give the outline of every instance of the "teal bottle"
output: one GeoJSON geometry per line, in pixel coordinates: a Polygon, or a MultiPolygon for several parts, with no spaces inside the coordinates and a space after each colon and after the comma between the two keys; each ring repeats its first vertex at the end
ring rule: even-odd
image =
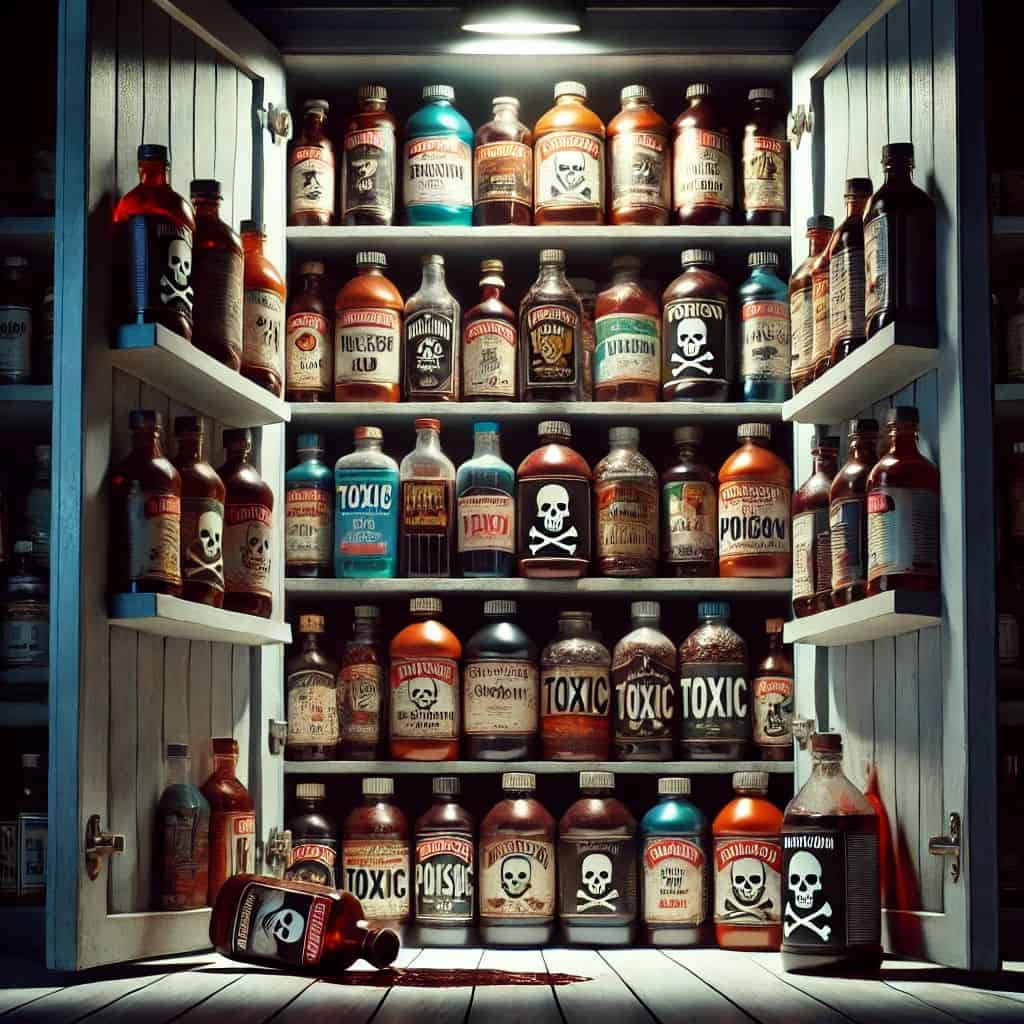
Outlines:
{"type": "Polygon", "coordinates": [[[740,351],[741,376],[744,401],[783,402],[791,396],[790,370],[791,360],[790,316],[787,284],[779,276],[779,257],[777,253],[757,251],[749,254],[748,263],[751,274],[739,288],[741,332],[740,351]]]}
{"type": "Polygon", "coordinates": [[[421,91],[425,105],[410,117],[405,128],[403,171],[403,194],[407,224],[412,225],[470,226],[472,222],[472,156],[473,132],[467,120],[453,107],[454,89],[446,85],[428,85],[421,91]]]}
{"type": "Polygon", "coordinates": [[[330,577],[332,569],[331,551],[332,546],[333,476],[330,468],[321,461],[324,450],[324,437],[317,433],[299,434],[297,441],[298,464],[286,473],[286,530],[285,547],[286,575],[291,577],[312,578],[330,577]]]}
{"type": "Polygon", "coordinates": [[[459,563],[464,577],[506,577],[512,574],[515,540],[515,474],[513,468],[501,459],[499,428],[495,422],[479,422],[474,424],[474,455],[459,467],[456,479],[459,563]]]}
{"type": "Polygon", "coordinates": [[[705,940],[710,871],[708,860],[708,822],[702,812],[690,801],[691,783],[688,777],[665,777],[658,780],[659,802],[645,814],[640,824],[641,842],[641,875],[643,939],[652,945],[679,947],[701,944],[705,940]]]}
{"type": "Polygon", "coordinates": [[[396,576],[399,514],[399,475],[397,462],[382,452],[383,432],[378,427],[362,426],[356,428],[354,434],[355,450],[337,460],[334,471],[335,511],[334,571],[337,578],[387,578],[396,576]]]}

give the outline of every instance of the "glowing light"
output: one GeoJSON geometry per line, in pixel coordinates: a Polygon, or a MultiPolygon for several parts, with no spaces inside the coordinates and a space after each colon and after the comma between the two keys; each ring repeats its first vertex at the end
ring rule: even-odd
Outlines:
{"type": "Polygon", "coordinates": [[[468,5],[463,13],[462,30],[469,32],[523,37],[575,33],[582,31],[582,20],[575,4],[566,2],[550,2],[543,4],[503,4],[495,0],[490,3],[468,5]]]}

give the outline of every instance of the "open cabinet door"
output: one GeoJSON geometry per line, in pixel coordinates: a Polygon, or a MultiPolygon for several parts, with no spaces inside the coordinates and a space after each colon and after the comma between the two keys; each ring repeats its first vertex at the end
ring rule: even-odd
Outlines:
{"type": "MultiPolygon", "coordinates": [[[[981,5],[967,0],[842,0],[797,54],[793,78],[793,112],[812,112],[811,132],[794,137],[792,205],[794,267],[807,253],[801,229],[809,216],[821,212],[842,220],[844,179],[867,175],[881,185],[881,148],[888,141],[911,141],[915,147],[917,184],[930,194],[937,206],[938,369],[934,369],[859,414],[883,420],[889,405],[910,404],[919,408],[922,446],[941,471],[941,524],[942,626],[893,638],[830,648],[797,647],[798,713],[845,735],[847,775],[863,787],[866,765],[873,764],[889,825],[889,873],[883,896],[885,949],[964,968],[993,969],[999,965],[996,862],[995,524],[991,451],[991,380],[988,344],[987,234],[981,5]],[[928,852],[931,838],[951,834],[951,815],[957,815],[963,844],[957,861],[928,852]]],[[[809,452],[813,425],[795,426],[795,480],[801,483],[811,472],[809,452]]],[[[809,770],[807,755],[800,755],[798,786],[809,770]]],[[[846,423],[824,425],[845,438],[846,423]]]]}
{"type": "MultiPolygon", "coordinates": [[[[109,532],[107,493],[110,468],[126,455],[128,411],[140,407],[161,410],[166,420],[195,411],[205,413],[208,459],[216,467],[223,459],[220,421],[188,393],[174,395],[112,366],[111,227],[114,203],[137,183],[136,148],[142,141],[169,146],[172,187],[187,196],[191,178],[218,178],[224,186],[223,218],[237,228],[242,219],[263,220],[269,230],[269,256],[283,272],[285,140],[268,131],[267,107],[285,107],[284,77],[279,53],[223,0],[173,3],[157,0],[64,0],[62,7],[61,189],[66,219],[58,232],[58,265],[61,276],[54,443],[68,486],[55,498],[54,688],[51,703],[51,853],[47,921],[47,961],[51,968],[74,969],[207,947],[210,910],[153,913],[154,812],[163,786],[163,749],[166,742],[188,742],[192,758],[192,780],[199,784],[210,774],[210,736],[235,735],[240,747],[239,775],[257,801],[256,869],[267,829],[281,821],[283,784],[279,758],[269,752],[267,719],[281,719],[281,645],[256,647],[224,637],[212,640],[110,625],[107,607],[109,532]],[[123,851],[100,857],[94,878],[86,868],[86,832],[92,818],[103,833],[123,837],[123,851]]],[[[284,426],[254,429],[257,466],[282,503],[284,426]]],[[[283,571],[273,581],[275,619],[283,614],[283,571]]],[[[280,516],[271,557],[284,567],[280,516]]]]}

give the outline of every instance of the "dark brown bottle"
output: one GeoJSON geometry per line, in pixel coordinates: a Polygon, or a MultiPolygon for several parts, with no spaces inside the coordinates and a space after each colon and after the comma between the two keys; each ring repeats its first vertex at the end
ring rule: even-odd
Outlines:
{"type": "Polygon", "coordinates": [[[839,438],[835,436],[818,436],[812,445],[813,473],[794,493],[792,501],[793,605],[794,616],[800,617],[831,608],[831,553],[829,509],[829,491],[837,469],[839,438]]]}
{"type": "Polygon", "coordinates": [[[474,223],[478,225],[531,224],[533,203],[533,152],[531,131],[519,118],[519,100],[513,97],[494,97],[492,120],[478,128],[474,140],[473,176],[474,194],[474,223]]]}
{"type": "Polygon", "coordinates": [[[703,432],[699,426],[674,427],[672,438],[677,450],[677,462],[661,475],[661,544],[663,573],[668,576],[696,578],[718,576],[718,528],[717,499],[718,485],[716,473],[703,460],[699,448],[703,439],[703,432]]]}
{"type": "Polygon", "coordinates": [[[44,372],[39,374],[38,383],[49,382],[46,373],[52,378],[52,332],[53,302],[52,287],[49,291],[49,316],[34,318],[35,296],[27,258],[20,256],[5,256],[0,263],[0,353],[0,384],[23,384],[31,382],[33,362],[44,372]],[[48,358],[44,358],[43,345],[47,328],[39,321],[49,319],[50,349],[48,358]]]}
{"type": "Polygon", "coordinates": [[[830,490],[830,535],[832,566],[832,604],[837,607],[865,597],[867,578],[867,526],[866,493],[868,477],[877,460],[878,424],[875,419],[856,419],[850,421],[847,460],[835,475],[830,490]]]}
{"type": "Polygon", "coordinates": [[[788,157],[788,142],[784,115],[776,101],[776,91],[772,88],[754,88],[748,92],[749,112],[745,126],[742,151],[743,203],[745,222],[750,225],[782,225],[787,223],[788,157]]]}
{"type": "Polygon", "coordinates": [[[285,679],[286,712],[288,725],[285,752],[285,760],[320,761],[333,759],[339,739],[337,697],[337,668],[335,662],[323,650],[324,619],[322,615],[305,614],[299,617],[299,648],[288,660],[285,679]]]}
{"type": "Polygon", "coordinates": [[[336,866],[338,846],[337,824],[324,811],[326,788],[324,783],[307,783],[296,784],[295,793],[298,809],[287,822],[287,827],[291,834],[291,848],[284,878],[290,880],[298,880],[331,887],[336,886],[336,866]]]}
{"type": "Polygon", "coordinates": [[[288,224],[295,226],[312,226],[329,225],[334,221],[335,201],[335,157],[332,145],[326,134],[326,121],[329,105],[326,100],[314,99],[304,102],[301,129],[292,144],[289,155],[289,209],[288,224]]]}
{"type": "Polygon", "coordinates": [[[153,883],[154,909],[164,911],[199,909],[208,905],[210,808],[206,799],[190,780],[189,748],[186,744],[168,743],[165,748],[166,762],[165,787],[157,805],[154,826],[154,860],[153,883]]]}
{"type": "Polygon", "coordinates": [[[357,605],[353,610],[353,634],[344,646],[338,677],[337,697],[340,737],[339,756],[346,759],[373,760],[377,758],[386,729],[388,715],[385,660],[381,648],[379,632],[379,607],[370,605],[357,605]]]}
{"type": "Polygon", "coordinates": [[[403,330],[404,387],[402,397],[411,401],[431,401],[454,402],[459,400],[461,377],[460,359],[461,355],[460,305],[447,289],[445,282],[445,261],[443,255],[433,254],[422,257],[422,277],[420,286],[405,303],[403,330]]]}
{"type": "Polygon", "coordinates": [[[846,217],[835,231],[828,247],[830,346],[829,366],[834,366],[866,341],[865,319],[865,284],[863,212],[872,191],[871,179],[853,178],[846,181],[846,217]]]}
{"type": "Polygon", "coordinates": [[[794,700],[794,673],[792,659],[783,642],[784,619],[772,618],[766,621],[765,628],[768,639],[768,651],[755,670],[751,685],[751,696],[753,739],[758,759],[768,761],[791,761],[793,756],[792,724],[794,700]]]}
{"type": "Polygon", "coordinates": [[[400,507],[401,571],[404,577],[446,577],[451,576],[456,526],[455,507],[455,467],[440,447],[440,420],[418,417],[414,422],[417,437],[415,449],[403,458],[400,468],[400,507]]]}
{"type": "Polygon", "coordinates": [[[341,202],[342,224],[389,226],[394,222],[396,182],[396,120],[387,109],[388,92],[382,85],[366,85],[357,90],[358,111],[350,117],[343,141],[343,166],[341,186],[341,202]]]}
{"type": "Polygon", "coordinates": [[[334,378],[331,327],[322,293],[324,263],[317,261],[310,261],[299,264],[298,287],[292,289],[289,296],[285,329],[286,341],[286,397],[289,402],[309,402],[330,401],[333,397],[334,378]]]}
{"type": "Polygon", "coordinates": [[[811,267],[813,314],[812,337],[812,378],[816,379],[821,376],[831,367],[831,333],[830,288],[830,240],[814,260],[811,267]]]}
{"type": "Polygon", "coordinates": [[[498,400],[515,400],[518,392],[518,352],[516,315],[500,297],[505,286],[503,262],[499,260],[488,259],[481,262],[480,271],[481,301],[466,312],[463,321],[462,344],[462,396],[464,401],[498,400]]]}
{"type": "Polygon", "coordinates": [[[719,108],[711,86],[705,83],[695,83],[687,87],[685,96],[689,106],[676,118],[673,159],[673,206],[675,223],[691,225],[727,225],[731,222],[735,200],[733,153],[728,120],[719,108]]]}
{"type": "Polygon", "coordinates": [[[817,259],[827,246],[834,228],[833,218],[825,216],[814,216],[807,220],[808,256],[793,273],[789,281],[789,294],[791,333],[791,382],[794,393],[798,392],[815,377],[814,331],[815,313],[812,272],[817,259]]]}
{"type": "Polygon", "coordinates": [[[239,756],[239,744],[233,737],[212,737],[211,741],[214,769],[200,789],[210,806],[210,831],[209,904],[214,905],[221,888],[232,875],[250,873],[255,865],[256,821],[253,798],[236,775],[239,756]]]}

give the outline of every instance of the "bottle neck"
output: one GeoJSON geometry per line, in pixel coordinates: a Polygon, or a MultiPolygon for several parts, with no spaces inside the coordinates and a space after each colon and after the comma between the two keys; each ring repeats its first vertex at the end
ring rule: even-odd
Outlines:
{"type": "Polygon", "coordinates": [[[812,753],[812,772],[822,777],[835,778],[842,776],[842,755],[833,753],[812,753]]]}
{"type": "Polygon", "coordinates": [[[422,285],[426,287],[438,287],[443,288],[445,284],[445,277],[443,265],[431,262],[423,264],[422,269],[422,285]]]}
{"type": "Polygon", "coordinates": [[[139,162],[139,180],[141,185],[152,187],[166,187],[167,181],[168,165],[160,161],[152,160],[144,160],[139,162]]]}
{"type": "Polygon", "coordinates": [[[357,618],[354,620],[353,633],[353,640],[359,643],[370,645],[375,644],[377,639],[377,631],[375,622],[371,620],[357,618]]]}
{"type": "Polygon", "coordinates": [[[846,211],[848,219],[854,217],[861,218],[869,197],[857,195],[859,196],[846,196],[846,211]]]}
{"type": "Polygon", "coordinates": [[[245,255],[263,255],[264,249],[265,236],[261,233],[257,232],[246,232],[241,237],[243,251],[245,255]]]}
{"type": "Polygon", "coordinates": [[[492,455],[500,458],[501,453],[500,444],[500,438],[498,432],[482,432],[474,435],[474,457],[486,455],[492,455]]]}
{"type": "Polygon", "coordinates": [[[416,450],[422,452],[428,451],[432,453],[440,454],[441,450],[439,433],[435,428],[417,428],[416,450]]]}
{"type": "Polygon", "coordinates": [[[367,451],[382,452],[382,440],[375,438],[357,438],[354,443],[355,450],[363,452],[367,451]]]}
{"type": "Polygon", "coordinates": [[[493,120],[497,122],[502,122],[518,124],[519,118],[519,110],[518,106],[511,104],[496,104],[493,108],[493,120]]]}
{"type": "Polygon", "coordinates": [[[297,449],[297,456],[301,463],[319,462],[324,453],[323,449],[315,448],[317,449],[297,449]]]}
{"type": "Polygon", "coordinates": [[[503,285],[497,283],[492,280],[481,281],[481,302],[496,301],[501,301],[501,298],[503,285]]]}
{"type": "Polygon", "coordinates": [[[814,473],[820,473],[822,472],[834,475],[837,468],[838,453],[833,450],[823,450],[817,449],[813,451],[814,467],[814,473]]]}
{"type": "Polygon", "coordinates": [[[300,290],[304,293],[320,293],[322,277],[318,274],[301,274],[300,281],[300,290]]]}
{"type": "Polygon", "coordinates": [[[877,434],[854,434],[849,440],[848,454],[850,459],[862,462],[873,462],[877,456],[877,434]]]}
{"type": "Polygon", "coordinates": [[[359,101],[359,112],[383,112],[386,108],[386,100],[365,98],[359,101]]]}
{"type": "Polygon", "coordinates": [[[912,183],[913,175],[913,162],[905,160],[892,160],[883,165],[885,184],[895,183],[912,183]]]}
{"type": "Polygon", "coordinates": [[[702,620],[702,624],[709,625],[724,626],[728,624],[728,618],[724,616],[705,616],[702,620]]]}
{"type": "Polygon", "coordinates": [[[637,616],[631,618],[631,624],[633,629],[648,628],[656,630],[660,628],[660,619],[647,616],[637,616]]]}
{"type": "Polygon", "coordinates": [[[244,464],[248,464],[251,451],[251,445],[247,444],[243,446],[235,445],[228,448],[226,452],[226,461],[233,462],[244,464]]]}
{"type": "Polygon", "coordinates": [[[308,138],[312,141],[317,141],[321,140],[324,134],[325,116],[322,112],[307,112],[303,118],[302,135],[308,138]]]}
{"type": "Polygon", "coordinates": [[[369,264],[371,265],[364,265],[359,268],[358,273],[360,276],[367,275],[383,276],[382,269],[379,265],[369,264]]]}
{"type": "Polygon", "coordinates": [[[610,452],[615,452],[628,451],[638,453],[638,442],[630,440],[610,440],[609,444],[610,452]]]}
{"type": "Polygon", "coordinates": [[[214,219],[220,219],[220,215],[221,199],[208,196],[193,196],[192,200],[195,212],[196,218],[206,217],[214,219]]]}
{"type": "Polygon", "coordinates": [[[319,652],[321,634],[317,632],[307,632],[302,634],[302,653],[319,652]]]}
{"type": "Polygon", "coordinates": [[[215,754],[213,756],[214,773],[221,776],[227,776],[234,777],[236,772],[238,756],[237,754],[215,754]]]}
{"type": "Polygon", "coordinates": [[[641,109],[653,109],[653,101],[647,99],[634,97],[622,103],[621,107],[623,111],[635,111],[641,109]]]}
{"type": "Polygon", "coordinates": [[[179,459],[194,462],[202,461],[203,453],[203,434],[196,433],[194,434],[178,434],[177,439],[177,450],[179,459]]]}
{"type": "Polygon", "coordinates": [[[745,446],[751,447],[755,447],[763,449],[767,449],[769,446],[767,439],[759,437],[747,437],[743,439],[745,446]]]}
{"type": "Polygon", "coordinates": [[[564,94],[556,98],[556,106],[578,105],[583,106],[583,101],[582,97],[569,94],[564,94]]]}
{"type": "Polygon", "coordinates": [[[573,619],[569,620],[561,619],[558,624],[558,634],[562,637],[585,637],[590,635],[592,631],[592,624],[587,621],[573,619]]]}
{"type": "Polygon", "coordinates": [[[890,426],[888,433],[891,452],[896,455],[918,455],[918,432],[916,426],[905,424],[890,426]]]}
{"type": "Polygon", "coordinates": [[[678,458],[682,461],[696,461],[698,450],[696,442],[687,441],[685,442],[677,442],[676,447],[678,458]]]}
{"type": "Polygon", "coordinates": [[[611,276],[612,285],[617,286],[631,284],[635,285],[637,282],[637,271],[633,268],[614,269],[611,276]]]}
{"type": "Polygon", "coordinates": [[[189,759],[186,757],[177,756],[167,757],[166,778],[168,786],[176,785],[180,786],[189,784],[189,759]]]}
{"type": "Polygon", "coordinates": [[[767,794],[767,790],[762,788],[738,788],[734,790],[735,798],[764,799],[767,794]]]}
{"type": "Polygon", "coordinates": [[[581,788],[581,792],[582,796],[592,799],[605,799],[610,798],[613,794],[613,790],[603,786],[601,787],[589,787],[581,788]]]}
{"type": "Polygon", "coordinates": [[[770,654],[775,654],[783,652],[784,647],[782,634],[778,632],[773,632],[768,634],[768,650],[770,654]]]}
{"type": "Polygon", "coordinates": [[[539,271],[538,284],[557,285],[567,289],[569,285],[564,273],[564,266],[559,263],[541,263],[539,271]]]}
{"type": "Polygon", "coordinates": [[[151,428],[135,429],[132,434],[133,452],[153,458],[158,458],[163,456],[160,433],[159,429],[151,428]]]}
{"type": "Polygon", "coordinates": [[[827,229],[813,229],[808,232],[809,252],[809,257],[814,257],[820,254],[826,247],[831,237],[832,232],[827,229]]]}

